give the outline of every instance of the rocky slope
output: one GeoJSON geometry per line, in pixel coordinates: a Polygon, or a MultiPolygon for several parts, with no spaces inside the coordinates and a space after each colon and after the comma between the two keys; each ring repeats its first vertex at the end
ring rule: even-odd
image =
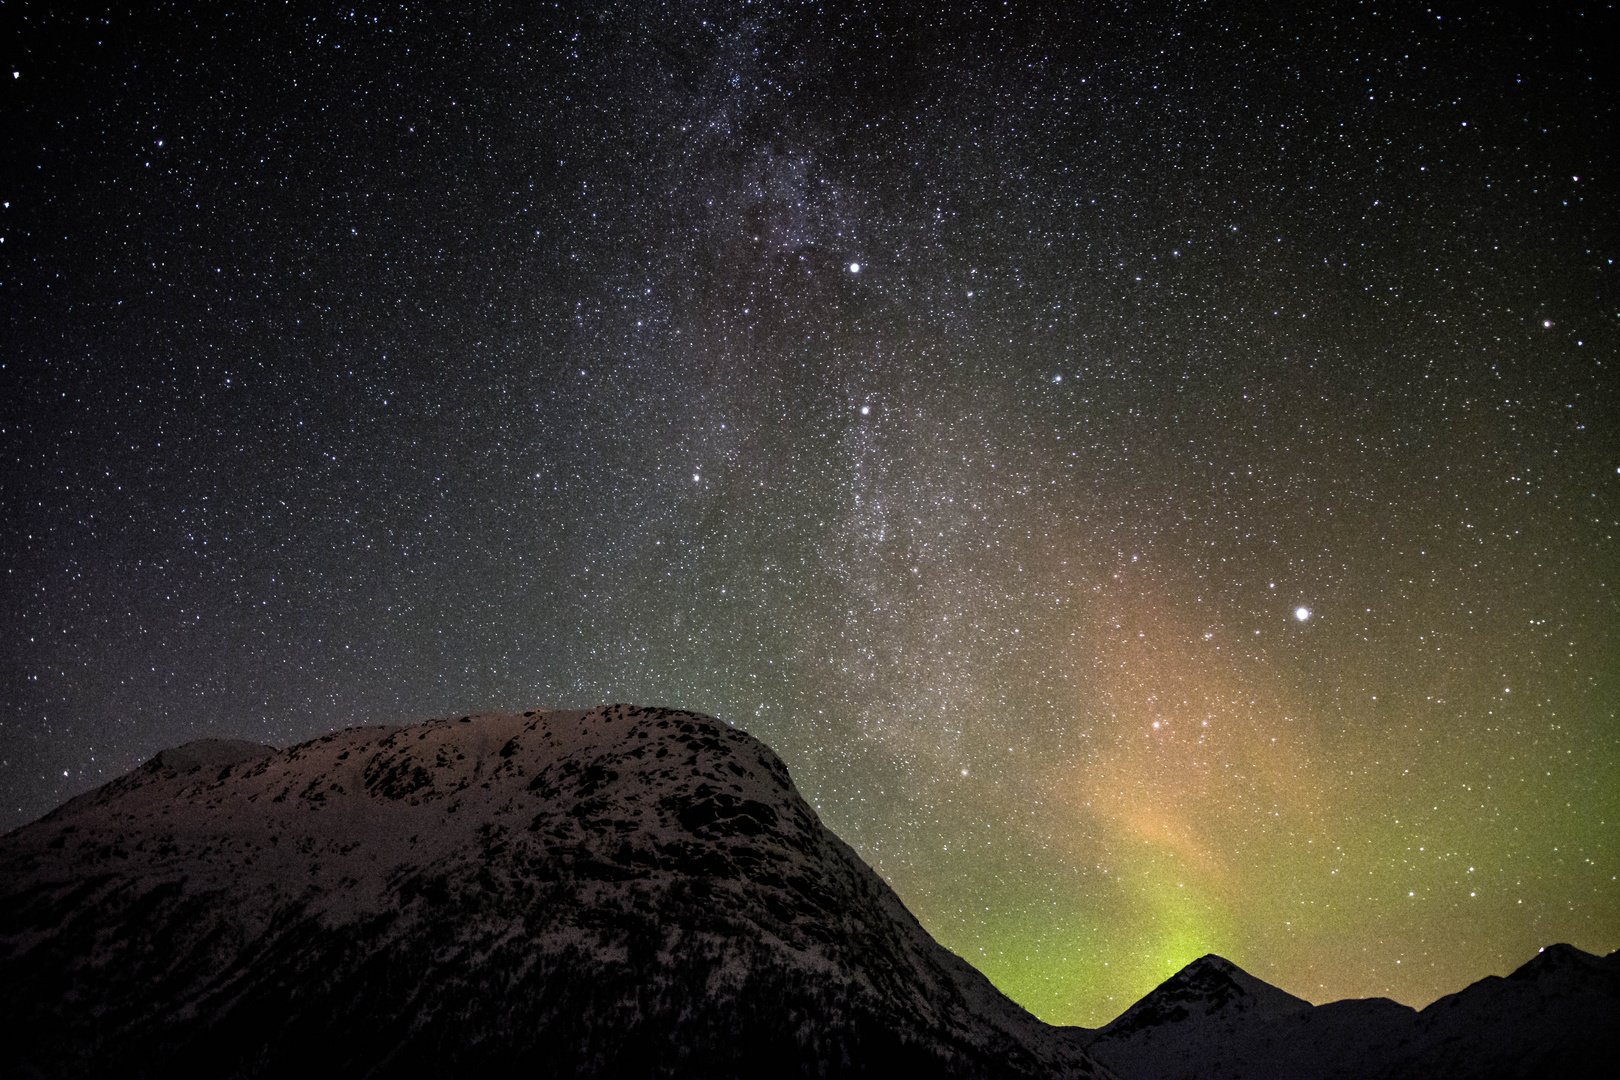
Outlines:
{"type": "Polygon", "coordinates": [[[770,749],[742,732],[691,713],[614,706],[590,711],[475,715],[403,727],[358,727],[285,750],[222,739],[188,744],[0,839],[0,1014],[9,1018],[8,1065],[23,1076],[693,1076],[1084,1077],[1106,1075],[1079,1046],[1087,1033],[1042,1025],[928,936],[881,879],[815,817],[770,749]]]}
{"type": "Polygon", "coordinates": [[[1419,1011],[1386,999],[1344,1000],[1315,1007],[1251,976],[1222,958],[1208,955],[1186,967],[1089,1039],[1088,1050],[1126,1080],[1417,1080],[1480,1080],[1515,1077],[1610,1077],[1620,1056],[1620,951],[1601,958],[1566,945],[1554,945],[1506,978],[1488,977],[1419,1011]]]}

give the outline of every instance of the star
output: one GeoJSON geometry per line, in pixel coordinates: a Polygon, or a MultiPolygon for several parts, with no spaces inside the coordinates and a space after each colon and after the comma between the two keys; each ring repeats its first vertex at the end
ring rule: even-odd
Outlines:
{"type": "MultiPolygon", "coordinates": [[[[1591,113],[1600,62],[1555,33],[1531,47],[1485,22],[1421,39],[1426,68],[1370,30],[1353,47],[1260,25],[1233,38],[1196,16],[1172,97],[1137,92],[1163,46],[1152,18],[1097,36],[1087,21],[1007,29],[1042,55],[974,49],[976,36],[917,17],[929,46],[871,65],[882,22],[838,3],[715,15],[695,37],[688,12],[630,4],[608,21],[529,11],[526,43],[429,13],[389,31],[401,48],[330,51],[288,29],[288,48],[334,85],[372,87],[337,109],[299,82],[221,98],[223,68],[185,52],[161,87],[114,67],[70,96],[12,78],[35,139],[0,205],[1,293],[25,348],[0,357],[0,442],[9,447],[0,630],[28,678],[0,680],[0,832],[174,745],[208,733],[298,743],[355,714],[393,720],[434,707],[655,701],[734,720],[773,747],[830,826],[909,868],[897,884],[928,930],[1045,1020],[1100,1025],[1183,963],[1212,950],[1333,998],[1383,993],[1359,947],[1444,943],[1393,994],[1416,1005],[1457,989],[1518,948],[1522,926],[1496,911],[1463,929],[1437,911],[1388,923],[1373,901],[1314,891],[1405,847],[1381,817],[1444,791],[1480,790],[1484,808],[1427,811],[1467,863],[1525,860],[1530,906],[1573,880],[1551,848],[1585,843],[1600,866],[1535,933],[1620,947],[1600,885],[1617,872],[1602,798],[1620,779],[1600,682],[1612,620],[1592,604],[1612,563],[1611,462],[1594,471],[1611,385],[1600,321],[1552,334],[1557,296],[1583,295],[1608,204],[1583,178],[1606,151],[1600,127],[1546,122],[1591,113]],[[416,64],[454,36],[471,55],[510,56],[443,101],[416,64]],[[1390,153],[1462,153],[1488,199],[1424,169],[1389,170],[1390,153]],[[1321,922],[1283,956],[1268,938],[1290,898],[1317,903],[1321,922]],[[1259,48],[1287,58],[1274,94],[1219,75],[1259,48]],[[1423,374],[1391,380],[1382,341],[1423,324],[1423,374]],[[1344,104],[1375,69],[1403,71],[1388,113],[1344,104]],[[1017,860],[939,865],[989,824],[1017,860]],[[1324,821],[1344,821],[1346,864],[1330,879],[1312,859],[1324,821]],[[1143,905],[1133,887],[1175,867],[1186,891],[1143,905]],[[140,124],[111,142],[74,135],[85,114],[140,124]],[[545,79],[503,79],[563,40],[577,37],[545,79]],[[1495,241],[1539,232],[1546,259],[1500,258],[1495,241]],[[747,40],[758,93],[720,87],[747,40]],[[83,213],[62,214],[54,190],[71,160],[83,213]],[[1196,184],[1164,172],[1167,146],[1197,162],[1196,184]],[[969,892],[1001,912],[993,923],[959,918],[969,892]],[[220,111],[222,123],[150,127],[152,119],[220,111]],[[1377,765],[1415,755],[1417,768],[1391,788],[1377,765]],[[1540,785],[1491,786],[1490,776],[1533,767],[1540,785]],[[1287,318],[1260,310],[1273,288],[1286,288],[1287,318]],[[1424,101],[1470,100],[1469,123],[1424,101]],[[1050,892],[1060,912],[1010,916],[1050,892]],[[1445,685],[1444,709],[1412,691],[1445,685]]],[[[1433,898],[1451,887],[1438,866],[1407,885],[1433,898]]]]}

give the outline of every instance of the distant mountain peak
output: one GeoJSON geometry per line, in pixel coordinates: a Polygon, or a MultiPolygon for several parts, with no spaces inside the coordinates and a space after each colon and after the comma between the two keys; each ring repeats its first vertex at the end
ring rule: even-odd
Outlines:
{"type": "Polygon", "coordinates": [[[1239,1017],[1254,1020],[1265,1019],[1311,1009],[1310,1003],[1257,979],[1233,963],[1215,954],[1207,954],[1188,964],[1098,1032],[1097,1040],[1121,1039],[1151,1028],[1181,1023],[1192,1018],[1219,1018],[1226,1022],[1235,1022],[1239,1017]]]}
{"type": "Polygon", "coordinates": [[[1126,1080],[1471,1080],[1481,1077],[1607,1077],[1620,1054],[1620,952],[1599,958],[1567,944],[1547,947],[1507,978],[1490,976],[1419,1011],[1383,998],[1343,1000],[1316,1007],[1256,978],[1217,955],[1194,960],[1093,1036],[1087,1049],[1126,1080]]]}
{"type": "Polygon", "coordinates": [[[1620,952],[1611,953],[1607,956],[1600,956],[1587,952],[1567,943],[1556,943],[1540,949],[1537,954],[1506,977],[1512,980],[1538,980],[1574,970],[1600,976],[1606,972],[1611,979],[1620,974],[1620,952]]]}

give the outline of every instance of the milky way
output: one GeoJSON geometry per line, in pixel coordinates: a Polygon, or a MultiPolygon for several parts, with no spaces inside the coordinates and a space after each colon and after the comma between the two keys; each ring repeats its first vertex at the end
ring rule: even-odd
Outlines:
{"type": "Polygon", "coordinates": [[[1045,1020],[1097,1024],[1206,951],[1313,1001],[1381,994],[1419,1005],[1562,940],[1599,953],[1620,947],[1620,621],[1617,617],[1613,98],[1601,92],[1597,17],[1340,4],[1327,14],[1171,4],[1045,15],[1024,5],[967,5],[945,17],[879,5],[632,4],[447,13],[378,5],[132,15],[25,5],[2,106],[9,120],[2,231],[0,788],[11,827],[187,738],[231,734],[284,744],[349,724],[474,710],[626,701],[709,712],[768,741],[824,818],[889,880],[928,930],[1045,1020]]]}

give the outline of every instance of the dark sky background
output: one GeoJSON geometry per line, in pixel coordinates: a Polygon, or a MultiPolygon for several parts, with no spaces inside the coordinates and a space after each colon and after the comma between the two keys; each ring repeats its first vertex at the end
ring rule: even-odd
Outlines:
{"type": "Polygon", "coordinates": [[[1601,953],[1620,947],[1620,671],[1613,96],[1600,88],[1615,28],[1609,5],[1254,4],[952,5],[679,3],[81,8],[8,1],[0,169],[0,826],[14,827],[185,739],[229,734],[285,745],[340,726],[481,709],[626,702],[694,708],[746,728],[777,749],[822,817],[881,872],[930,931],[1047,1021],[1098,1024],[1205,951],[1314,1001],[1382,993],[1418,1006],[1561,940],[1601,953]]]}

